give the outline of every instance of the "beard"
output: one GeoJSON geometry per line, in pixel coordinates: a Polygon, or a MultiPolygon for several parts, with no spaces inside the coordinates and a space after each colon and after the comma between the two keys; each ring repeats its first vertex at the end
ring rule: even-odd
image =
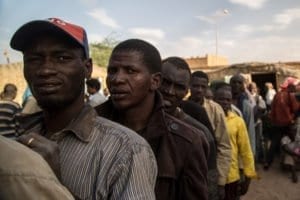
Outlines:
{"type": "Polygon", "coordinates": [[[44,110],[50,110],[48,111],[61,109],[71,104],[76,100],[74,99],[66,99],[50,98],[39,98],[41,99],[37,99],[37,102],[40,107],[44,110]]]}
{"type": "Polygon", "coordinates": [[[76,89],[78,90],[64,94],[58,95],[41,96],[37,95],[36,98],[38,104],[43,110],[52,111],[56,110],[60,110],[67,107],[71,105],[80,98],[82,97],[83,99],[83,95],[84,91],[80,89],[76,89]]]}

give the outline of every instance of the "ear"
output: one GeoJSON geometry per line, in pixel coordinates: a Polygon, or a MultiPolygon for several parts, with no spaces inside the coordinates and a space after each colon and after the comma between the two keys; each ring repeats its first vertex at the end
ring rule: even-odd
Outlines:
{"type": "Polygon", "coordinates": [[[89,59],[87,59],[83,62],[85,62],[84,66],[85,64],[85,77],[86,79],[90,79],[92,74],[93,69],[93,65],[92,60],[90,57],[89,59]]]}
{"type": "Polygon", "coordinates": [[[161,85],[161,81],[162,77],[160,72],[155,73],[151,74],[151,85],[150,90],[153,91],[157,90],[161,85]]]}

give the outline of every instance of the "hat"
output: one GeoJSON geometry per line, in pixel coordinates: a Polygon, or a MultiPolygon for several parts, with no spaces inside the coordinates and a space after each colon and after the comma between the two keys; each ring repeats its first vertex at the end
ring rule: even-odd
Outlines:
{"type": "Polygon", "coordinates": [[[284,81],[280,86],[282,89],[286,89],[289,85],[295,85],[296,86],[299,82],[300,81],[296,78],[291,77],[287,77],[284,81]]]}
{"type": "Polygon", "coordinates": [[[34,37],[43,32],[52,31],[50,32],[55,32],[63,34],[78,44],[84,49],[85,55],[88,59],[89,55],[89,50],[87,37],[86,32],[82,27],[69,23],[57,18],[49,18],[45,20],[35,20],[27,23],[20,27],[14,34],[10,42],[11,47],[16,50],[23,51],[27,44],[28,40],[34,37]]]}

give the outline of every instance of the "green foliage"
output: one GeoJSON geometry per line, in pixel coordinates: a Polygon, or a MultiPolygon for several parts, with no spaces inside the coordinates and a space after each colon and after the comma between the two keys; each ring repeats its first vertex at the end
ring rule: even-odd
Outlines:
{"type": "Polygon", "coordinates": [[[102,67],[107,67],[109,58],[112,51],[112,50],[118,42],[118,41],[111,37],[106,37],[102,42],[96,43],[90,43],[90,47],[91,55],[94,64],[99,66],[102,67]]]}

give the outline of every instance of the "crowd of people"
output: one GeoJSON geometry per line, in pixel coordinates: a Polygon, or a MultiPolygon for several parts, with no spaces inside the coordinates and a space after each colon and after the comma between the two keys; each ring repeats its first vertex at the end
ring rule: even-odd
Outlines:
{"type": "Polygon", "coordinates": [[[292,78],[287,79],[276,93],[271,83],[266,83],[267,93],[263,98],[254,82],[248,83],[244,76],[237,73],[232,76],[229,83],[222,81],[210,81],[208,74],[202,71],[192,72],[184,59],[175,56],[162,59],[158,49],[148,42],[138,39],[129,39],[121,42],[112,50],[107,68],[107,72],[105,96],[100,92],[101,84],[99,80],[91,77],[93,64],[89,54],[87,35],[83,27],[55,18],[37,20],[26,23],[15,32],[11,40],[11,48],[23,52],[24,74],[28,87],[24,93],[22,106],[13,101],[17,93],[17,87],[10,83],[5,86],[1,94],[0,107],[0,199],[143,199],[236,200],[247,193],[251,180],[257,178],[256,166],[261,163],[266,171],[270,167],[278,151],[283,150],[282,162],[292,172],[293,182],[297,182],[296,166],[300,152],[300,122],[297,117],[300,109],[296,94],[298,81],[292,78]]]}

